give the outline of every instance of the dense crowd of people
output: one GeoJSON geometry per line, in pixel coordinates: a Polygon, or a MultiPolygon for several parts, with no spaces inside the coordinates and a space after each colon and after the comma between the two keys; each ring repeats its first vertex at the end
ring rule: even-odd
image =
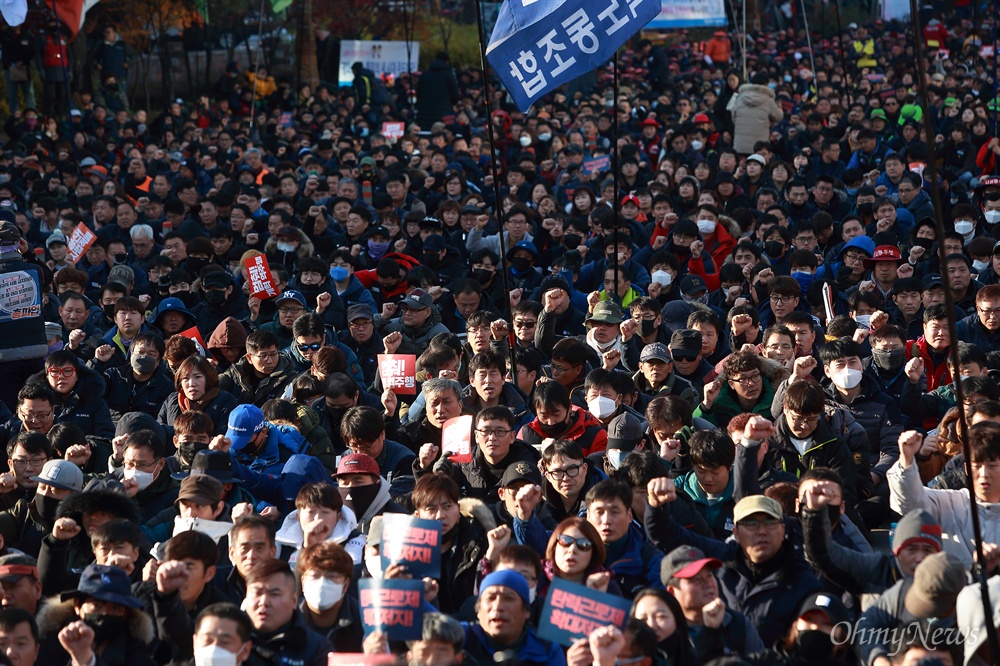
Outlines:
{"type": "MultiPolygon", "coordinates": [[[[558,90],[521,115],[476,70],[454,70],[441,53],[422,74],[385,81],[357,63],[352,87],[310,89],[230,64],[211,96],[153,114],[81,95],[63,118],[29,105],[8,120],[0,165],[0,432],[8,457],[0,481],[0,651],[12,666],[326,665],[330,654],[363,653],[415,664],[617,665],[788,664],[997,664],[985,627],[1000,616],[1000,577],[990,578],[992,608],[984,608],[971,573],[1000,566],[1000,153],[992,18],[965,9],[924,16],[919,36],[902,24],[876,21],[825,39],[792,29],[754,34],[743,47],[723,30],[701,44],[677,34],[622,51],[620,96],[604,68],[558,90]],[[440,576],[424,578],[422,638],[404,643],[363,627],[358,583],[415,577],[402,563],[382,564],[383,517],[397,513],[440,522],[440,576]],[[632,602],[628,618],[563,647],[543,639],[542,612],[556,578],[632,602]],[[381,354],[414,355],[412,378],[382,377],[381,354]],[[471,414],[469,460],[452,460],[459,444],[448,421],[471,414]],[[914,66],[917,47],[927,51],[928,72],[914,66]]],[[[110,27],[108,56],[120,67],[117,34],[110,27]]]]}

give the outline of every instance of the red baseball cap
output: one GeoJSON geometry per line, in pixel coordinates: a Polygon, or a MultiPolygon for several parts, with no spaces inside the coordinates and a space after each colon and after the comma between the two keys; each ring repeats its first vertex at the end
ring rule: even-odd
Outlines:
{"type": "Polygon", "coordinates": [[[696,124],[706,123],[710,123],[711,121],[708,115],[703,113],[698,113],[694,118],[693,122],[696,124]]]}
{"type": "Polygon", "coordinates": [[[629,194],[622,199],[621,206],[623,206],[627,203],[633,203],[636,207],[641,207],[641,203],[637,196],[633,194],[629,194]]]}
{"type": "Polygon", "coordinates": [[[652,118],[646,118],[641,123],[641,127],[645,127],[649,126],[654,127],[659,127],[659,124],[656,119],[652,118]]]}
{"type": "Polygon", "coordinates": [[[902,260],[901,254],[898,247],[890,245],[879,245],[875,250],[871,258],[864,261],[867,263],[885,261],[890,261],[901,262],[902,260]]]}
{"type": "Polygon", "coordinates": [[[340,458],[335,476],[350,474],[370,474],[376,476],[380,476],[380,469],[375,459],[368,455],[363,453],[351,453],[340,458]]]}

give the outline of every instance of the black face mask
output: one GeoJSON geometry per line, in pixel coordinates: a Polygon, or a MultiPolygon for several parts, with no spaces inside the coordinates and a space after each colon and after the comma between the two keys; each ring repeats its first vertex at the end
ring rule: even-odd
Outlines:
{"type": "Polygon", "coordinates": [[[641,337],[647,337],[652,335],[657,330],[656,323],[655,319],[650,320],[642,319],[640,322],[639,333],[641,337]]]}
{"type": "Polygon", "coordinates": [[[828,505],[826,506],[831,526],[836,526],[839,522],[841,515],[841,511],[840,506],[828,505]]]}
{"type": "Polygon", "coordinates": [[[93,195],[83,195],[78,197],[78,208],[88,210],[92,207],[93,195]]]}
{"type": "Polygon", "coordinates": [[[114,321],[115,310],[116,304],[106,304],[102,305],[102,309],[106,317],[110,320],[114,321]]]}
{"type": "Polygon", "coordinates": [[[813,660],[817,660],[821,661],[830,658],[833,652],[834,645],[831,636],[823,631],[813,630],[805,630],[798,633],[795,639],[795,645],[796,651],[799,655],[806,656],[813,660]]]}
{"type": "Polygon", "coordinates": [[[45,521],[50,525],[55,522],[57,510],[61,500],[40,494],[36,492],[33,501],[35,508],[45,521]]]}
{"type": "Polygon", "coordinates": [[[378,494],[382,483],[380,482],[366,486],[356,487],[350,488],[347,497],[351,502],[355,515],[360,519],[370,507],[378,494]]]}
{"type": "Polygon", "coordinates": [[[483,269],[473,269],[472,274],[473,278],[481,285],[485,286],[485,285],[489,284],[493,276],[493,272],[483,269]]]}
{"type": "Polygon", "coordinates": [[[898,372],[906,362],[904,349],[888,350],[881,350],[873,349],[872,352],[874,364],[880,368],[888,372],[898,372]]]}
{"type": "Polygon", "coordinates": [[[768,241],[764,243],[764,251],[771,259],[780,259],[784,253],[784,244],[778,241],[768,241]]]}
{"type": "Polygon", "coordinates": [[[874,215],[874,202],[868,202],[866,203],[858,203],[858,211],[860,215],[867,217],[874,215]]]}
{"type": "Polygon", "coordinates": [[[440,267],[441,263],[441,259],[439,255],[434,253],[422,253],[421,263],[428,267],[432,269],[436,269],[440,267]]]}
{"type": "Polygon", "coordinates": [[[316,298],[324,289],[320,286],[313,286],[299,285],[298,290],[305,298],[310,308],[314,308],[316,304],[316,298]]]}
{"type": "Polygon", "coordinates": [[[547,425],[540,422],[539,425],[544,434],[548,437],[556,439],[568,429],[568,425],[565,421],[554,425],[547,425]]]}
{"type": "Polygon", "coordinates": [[[511,261],[512,268],[520,273],[524,273],[531,269],[531,265],[532,259],[524,257],[513,257],[511,261]]]}
{"type": "Polygon", "coordinates": [[[917,237],[919,238],[914,239],[914,245],[924,248],[925,250],[929,250],[933,246],[934,241],[933,239],[923,238],[917,237]]]}
{"type": "Polygon", "coordinates": [[[126,629],[126,621],[125,617],[96,614],[84,614],[83,621],[94,630],[95,638],[95,642],[100,643],[109,640],[121,633],[126,629]]]}
{"type": "Polygon", "coordinates": [[[185,267],[187,271],[197,276],[201,271],[209,262],[207,259],[202,258],[188,257],[185,262],[185,267]]]}
{"type": "Polygon", "coordinates": [[[224,291],[213,290],[205,292],[204,299],[209,305],[216,307],[220,306],[226,302],[226,296],[224,291]]]}
{"type": "Polygon", "coordinates": [[[127,253],[117,253],[113,255],[113,257],[116,264],[124,264],[127,258],[127,253]]]}
{"type": "Polygon", "coordinates": [[[208,444],[201,442],[185,441],[179,443],[177,447],[178,451],[178,458],[182,468],[186,471],[189,470],[195,456],[200,451],[208,449],[208,444]]]}
{"type": "Polygon", "coordinates": [[[576,234],[565,234],[563,240],[563,244],[566,249],[570,250],[574,250],[578,248],[581,244],[583,240],[583,237],[576,234]]]}
{"type": "MultiPolygon", "coordinates": [[[[171,294],[171,297],[179,298],[184,304],[188,308],[194,307],[198,302],[198,295],[189,291],[184,291],[171,294]]],[[[223,294],[225,292],[217,292],[223,294]]],[[[223,297],[222,301],[224,301],[223,297]]]]}

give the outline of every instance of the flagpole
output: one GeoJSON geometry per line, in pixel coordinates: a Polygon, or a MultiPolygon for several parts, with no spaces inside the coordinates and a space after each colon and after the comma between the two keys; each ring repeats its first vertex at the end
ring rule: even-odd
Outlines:
{"type": "Polygon", "coordinates": [[[614,216],[614,275],[614,296],[617,297],[619,292],[619,260],[617,248],[619,237],[619,222],[620,198],[619,184],[620,172],[618,156],[619,118],[618,102],[619,96],[619,67],[618,50],[613,55],[613,98],[612,111],[613,115],[612,128],[612,144],[611,148],[612,164],[614,175],[614,183],[612,209],[614,216]]]}
{"type": "Polygon", "coordinates": [[[506,255],[504,223],[504,216],[500,185],[496,161],[496,140],[492,117],[492,104],[488,76],[484,27],[481,5],[481,0],[474,0],[476,12],[481,61],[481,69],[487,118],[486,122],[490,145],[490,172],[493,182],[496,218],[499,226],[498,235],[501,265],[501,275],[505,297],[504,314],[509,330],[507,338],[512,383],[517,387],[517,370],[515,349],[517,341],[514,331],[506,255]]]}
{"type": "MultiPolygon", "coordinates": [[[[812,80],[815,85],[815,79],[817,72],[815,64],[811,36],[807,14],[807,9],[805,4],[805,0],[801,0],[802,16],[806,34],[807,44],[809,51],[810,62],[812,70],[812,80]]],[[[808,91],[808,84],[807,86],[807,93],[808,91]]]]}
{"type": "Polygon", "coordinates": [[[251,112],[249,124],[249,133],[252,135],[254,129],[255,119],[255,113],[257,97],[259,68],[260,55],[262,40],[265,0],[261,0],[260,5],[258,27],[258,42],[255,55],[254,72],[251,106],[251,112]]]}
{"type": "MultiPolygon", "coordinates": [[[[916,0],[910,0],[911,21],[915,43],[919,92],[924,110],[922,121],[927,138],[927,162],[926,171],[930,180],[936,234],[939,239],[945,238],[936,156],[935,135],[931,115],[927,110],[931,109],[926,73],[926,57],[916,0]]],[[[959,440],[962,446],[967,477],[966,485],[970,504],[970,515],[974,538],[975,560],[972,571],[979,585],[982,605],[987,617],[992,618],[992,606],[987,582],[981,522],[976,495],[973,486],[972,456],[968,434],[969,430],[965,410],[960,408],[958,412],[959,440]]],[[[955,304],[951,289],[944,289],[947,321],[951,343],[949,347],[949,357],[953,368],[960,368],[956,329],[955,304]]],[[[988,663],[997,664],[1000,653],[997,631],[993,621],[988,620],[985,624],[989,656],[988,663]]],[[[960,406],[964,404],[964,392],[961,378],[952,377],[957,401],[960,406]]],[[[947,252],[942,242],[939,246],[939,258],[941,267],[947,266],[947,252]]]]}
{"type": "Polygon", "coordinates": [[[837,31],[841,57],[842,65],[844,72],[844,84],[848,97],[849,104],[853,105],[853,99],[852,90],[854,86],[850,72],[848,68],[848,64],[846,54],[846,46],[844,38],[839,6],[835,0],[834,5],[837,24],[837,31]]]}

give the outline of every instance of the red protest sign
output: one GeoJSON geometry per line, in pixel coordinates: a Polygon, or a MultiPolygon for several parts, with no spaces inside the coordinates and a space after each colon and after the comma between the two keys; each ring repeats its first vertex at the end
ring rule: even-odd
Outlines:
{"type": "Polygon", "coordinates": [[[279,295],[275,282],[268,265],[266,257],[261,253],[247,259],[244,265],[247,270],[251,296],[255,298],[262,299],[270,298],[279,295]]]}
{"type": "Polygon", "coordinates": [[[390,389],[398,395],[416,395],[415,371],[416,356],[409,354],[378,354],[377,360],[383,387],[390,389]]]}
{"type": "Polygon", "coordinates": [[[187,337],[195,341],[195,342],[199,348],[199,353],[207,358],[211,358],[211,355],[208,351],[207,346],[199,330],[194,326],[179,333],[182,337],[187,337]]]}
{"type": "Polygon", "coordinates": [[[474,418],[471,414],[447,419],[442,428],[442,443],[443,451],[442,455],[448,457],[453,463],[472,462],[472,447],[471,434],[474,418]]]}
{"type": "Polygon", "coordinates": [[[75,228],[69,238],[67,244],[67,258],[74,263],[78,262],[83,256],[89,247],[96,241],[97,237],[85,224],[81,222],[75,228]]]}
{"type": "Polygon", "coordinates": [[[388,140],[393,142],[401,138],[405,133],[405,124],[402,122],[383,122],[381,130],[381,134],[388,140]]]}
{"type": "Polygon", "coordinates": [[[328,656],[328,662],[327,666],[394,666],[397,658],[393,655],[368,655],[361,653],[335,653],[331,652],[328,656]]]}

